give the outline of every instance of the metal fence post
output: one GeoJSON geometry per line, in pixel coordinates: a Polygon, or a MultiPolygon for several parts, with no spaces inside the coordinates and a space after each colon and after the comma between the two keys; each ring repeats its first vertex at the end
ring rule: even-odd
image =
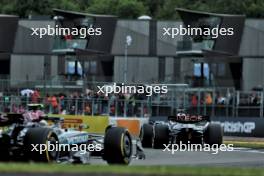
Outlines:
{"type": "Polygon", "coordinates": [[[141,115],[139,116],[144,117],[144,109],[143,100],[141,100],[141,115]]]}
{"type": "Polygon", "coordinates": [[[85,99],[86,98],[82,97],[82,115],[86,114],[85,113],[85,99]]]}
{"type": "Polygon", "coordinates": [[[124,117],[127,117],[127,101],[128,100],[124,99],[124,107],[123,111],[124,117]]]}
{"type": "Polygon", "coordinates": [[[198,110],[198,114],[200,114],[201,110],[200,112],[201,104],[201,97],[199,89],[197,92],[198,94],[198,101],[197,106],[198,110]]]}
{"type": "Polygon", "coordinates": [[[215,116],[215,112],[216,102],[215,104],[216,100],[216,95],[215,88],[212,93],[212,100],[213,98],[211,109],[211,116],[215,117],[213,116],[215,116]]]}
{"type": "Polygon", "coordinates": [[[118,102],[117,101],[119,100],[115,100],[115,117],[119,116],[118,115],[118,102]]]}
{"type": "Polygon", "coordinates": [[[263,102],[264,104],[263,96],[263,92],[261,92],[260,103],[260,117],[263,117],[263,107],[264,109],[263,102]]]}
{"type": "Polygon", "coordinates": [[[92,99],[92,107],[91,108],[92,112],[92,116],[94,116],[94,99],[92,99]]]}
{"type": "Polygon", "coordinates": [[[76,97],[75,102],[75,115],[79,114],[78,113],[78,99],[76,97]]]}
{"type": "Polygon", "coordinates": [[[110,99],[108,99],[107,108],[107,113],[110,117],[111,108],[110,110],[111,106],[110,103],[110,99]]]}
{"type": "Polygon", "coordinates": [[[235,117],[239,116],[238,115],[238,111],[240,100],[240,93],[241,92],[237,91],[236,101],[235,106],[235,117]]]}

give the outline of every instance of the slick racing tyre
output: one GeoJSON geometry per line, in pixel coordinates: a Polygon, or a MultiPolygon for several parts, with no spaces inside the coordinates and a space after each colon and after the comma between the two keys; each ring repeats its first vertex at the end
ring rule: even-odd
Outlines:
{"type": "Polygon", "coordinates": [[[110,127],[106,132],[104,140],[104,157],[103,155],[104,160],[106,160],[108,164],[116,164],[127,165],[130,163],[132,155],[132,141],[131,137],[129,133],[125,128],[119,127],[110,127]]]}
{"type": "Polygon", "coordinates": [[[7,137],[2,137],[0,140],[0,162],[9,161],[10,161],[10,157],[9,150],[10,139],[7,137]]]}
{"type": "Polygon", "coordinates": [[[147,148],[152,148],[153,141],[153,137],[154,133],[153,130],[153,126],[149,124],[144,124],[141,129],[140,136],[141,141],[142,145],[142,147],[147,148]]]}
{"type": "Polygon", "coordinates": [[[56,161],[57,157],[58,159],[59,152],[60,151],[58,151],[52,147],[50,147],[50,151],[47,150],[47,147],[43,152],[37,151],[33,148],[33,145],[37,145],[39,146],[38,149],[40,149],[40,145],[42,145],[43,149],[45,149],[44,146],[48,147],[47,143],[48,144],[50,144],[54,146],[59,144],[57,135],[54,133],[52,129],[48,128],[41,128],[38,127],[34,128],[30,128],[27,132],[25,138],[25,154],[28,158],[30,160],[37,162],[49,162],[56,161]]]}
{"type": "Polygon", "coordinates": [[[160,124],[158,124],[154,126],[154,134],[153,147],[156,149],[160,149],[164,148],[164,145],[169,143],[169,131],[168,126],[160,124]]]}
{"type": "Polygon", "coordinates": [[[0,162],[5,162],[10,160],[10,157],[8,149],[4,147],[0,147],[1,152],[0,153],[0,162]]]}
{"type": "Polygon", "coordinates": [[[217,144],[217,145],[221,145],[223,142],[223,130],[220,124],[212,123],[210,123],[206,131],[205,132],[205,137],[204,135],[205,143],[206,143],[210,145],[217,144]]]}

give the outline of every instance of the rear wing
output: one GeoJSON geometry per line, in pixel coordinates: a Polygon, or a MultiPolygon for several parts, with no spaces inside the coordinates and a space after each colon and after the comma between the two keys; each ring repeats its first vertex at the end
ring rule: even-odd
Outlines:
{"type": "Polygon", "coordinates": [[[171,121],[182,123],[197,123],[203,121],[208,121],[209,123],[210,119],[210,116],[196,115],[184,114],[180,114],[182,115],[172,116],[168,116],[168,120],[171,121]]]}

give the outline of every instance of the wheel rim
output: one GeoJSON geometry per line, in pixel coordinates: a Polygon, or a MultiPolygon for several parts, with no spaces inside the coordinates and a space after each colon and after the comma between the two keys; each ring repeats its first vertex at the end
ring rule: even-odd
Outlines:
{"type": "Polygon", "coordinates": [[[124,136],[123,144],[124,142],[123,148],[125,156],[130,157],[131,153],[131,141],[129,136],[127,135],[124,136]]]}
{"type": "MultiPolygon", "coordinates": [[[[58,155],[58,151],[54,150],[52,151],[48,151],[49,158],[52,160],[55,160],[56,159],[58,155]]],[[[57,144],[57,139],[53,136],[51,136],[48,140],[50,145],[52,145],[56,146],[57,144]]]]}

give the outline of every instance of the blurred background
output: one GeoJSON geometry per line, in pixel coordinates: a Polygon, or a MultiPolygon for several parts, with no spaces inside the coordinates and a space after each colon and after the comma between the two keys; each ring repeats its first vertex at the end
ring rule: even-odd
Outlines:
{"type": "Polygon", "coordinates": [[[0,67],[0,110],[6,112],[14,112],[26,110],[26,103],[44,103],[48,113],[83,114],[93,115],[104,114],[115,116],[132,116],[143,117],[175,114],[176,110],[183,107],[194,113],[200,113],[216,117],[263,117],[264,53],[264,24],[263,15],[264,1],[258,0],[217,0],[213,1],[199,0],[153,0],[60,0],[56,1],[48,0],[1,0],[0,5],[0,67]],[[114,94],[107,96],[97,93],[97,86],[110,85],[114,82],[119,83],[148,85],[159,83],[168,85],[169,93],[162,95],[154,95],[150,98],[143,95],[114,94]],[[173,38],[163,35],[163,28],[179,27],[181,25],[189,25],[193,27],[217,27],[234,28],[234,36],[220,36],[216,39],[206,36],[177,36],[173,38]],[[41,39],[37,36],[31,36],[32,28],[48,27],[46,25],[65,27],[101,27],[103,35],[99,36],[89,36],[83,39],[78,36],[45,36],[41,39]]]}

